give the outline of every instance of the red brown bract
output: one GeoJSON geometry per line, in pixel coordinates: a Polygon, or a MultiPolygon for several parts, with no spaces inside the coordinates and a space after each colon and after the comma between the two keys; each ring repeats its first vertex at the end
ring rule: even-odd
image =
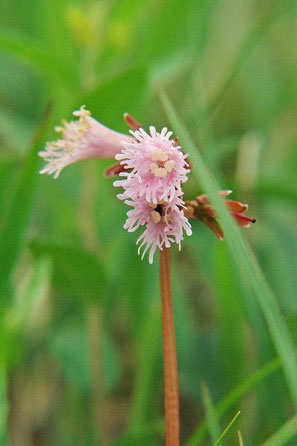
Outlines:
{"type": "MultiPolygon", "coordinates": [[[[220,240],[224,240],[224,234],[222,229],[220,225],[217,220],[217,214],[216,212],[209,202],[208,197],[204,194],[195,198],[195,200],[186,201],[185,204],[186,207],[185,214],[188,218],[196,218],[206,224],[216,235],[220,240]]],[[[230,200],[225,200],[225,203],[230,213],[235,219],[237,223],[241,227],[249,227],[251,223],[255,223],[256,219],[247,216],[242,214],[248,209],[248,205],[242,203],[238,201],[230,200]]],[[[222,198],[226,197],[233,191],[227,190],[223,191],[220,191],[219,194],[222,198]]]]}

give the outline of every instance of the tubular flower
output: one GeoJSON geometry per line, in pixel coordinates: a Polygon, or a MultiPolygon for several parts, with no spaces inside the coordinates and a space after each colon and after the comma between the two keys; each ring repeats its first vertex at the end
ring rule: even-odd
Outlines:
{"type": "MultiPolygon", "coordinates": [[[[216,212],[210,204],[207,196],[203,194],[195,198],[195,200],[185,202],[186,209],[184,214],[189,218],[196,218],[200,220],[206,224],[217,236],[220,240],[224,240],[224,235],[223,231],[216,218],[217,216],[216,212]]],[[[239,226],[244,227],[249,227],[251,223],[255,223],[257,219],[255,219],[242,214],[248,209],[248,205],[237,201],[230,200],[226,200],[225,203],[228,209],[235,219],[239,226]]],[[[229,190],[228,190],[218,192],[222,198],[227,196],[233,192],[229,190]]]]}
{"type": "Polygon", "coordinates": [[[183,212],[184,203],[180,197],[174,198],[171,202],[167,202],[160,200],[156,203],[148,202],[145,197],[130,200],[126,200],[125,203],[133,208],[126,213],[128,217],[124,227],[130,232],[134,232],[141,226],[146,226],[145,230],[137,240],[137,244],[141,243],[138,249],[138,254],[140,254],[141,248],[144,247],[142,254],[142,259],[149,248],[149,263],[153,264],[153,258],[157,247],[162,250],[165,247],[169,247],[173,242],[177,243],[180,250],[184,230],[188,236],[192,234],[191,227],[183,212]]]}
{"type": "Polygon", "coordinates": [[[63,121],[61,126],[55,128],[56,132],[61,133],[63,138],[50,142],[48,142],[44,151],[39,152],[39,156],[43,158],[47,163],[40,173],[54,174],[54,178],[58,178],[61,171],[64,167],[82,159],[93,158],[110,158],[114,159],[116,154],[121,151],[123,141],[127,143],[132,142],[133,137],[119,133],[106,127],[91,117],[91,113],[82,106],[79,111],[72,112],[78,120],[69,122],[63,121]]]}
{"type": "Polygon", "coordinates": [[[118,196],[121,199],[144,197],[148,202],[152,202],[156,204],[160,200],[165,200],[171,202],[177,196],[182,195],[181,185],[187,180],[187,175],[189,171],[189,166],[186,161],[187,155],[184,154],[174,140],[170,139],[172,132],[168,132],[166,127],[159,134],[154,126],[150,126],[150,136],[141,128],[138,130],[129,132],[136,138],[131,142],[123,142],[124,149],[115,157],[123,166],[125,170],[118,174],[127,178],[116,182],[113,184],[124,188],[124,193],[118,196]]]}

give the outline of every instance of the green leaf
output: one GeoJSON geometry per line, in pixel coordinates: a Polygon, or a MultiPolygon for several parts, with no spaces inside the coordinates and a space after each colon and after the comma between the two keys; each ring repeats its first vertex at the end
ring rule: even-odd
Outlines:
{"type": "Polygon", "coordinates": [[[121,364],[119,360],[117,348],[112,338],[103,329],[103,327],[100,328],[101,334],[97,340],[99,344],[99,358],[97,358],[101,365],[100,370],[95,370],[101,375],[92,377],[92,351],[90,351],[90,342],[92,342],[85,327],[75,326],[69,325],[54,334],[50,344],[50,348],[59,362],[61,371],[66,378],[83,393],[87,394],[91,392],[96,393],[96,386],[95,379],[100,379],[99,385],[102,393],[94,395],[95,398],[99,398],[99,402],[103,404],[102,395],[106,395],[113,391],[118,382],[121,372],[121,364]]]}
{"type": "Polygon", "coordinates": [[[35,264],[33,269],[29,268],[27,272],[17,285],[14,290],[13,298],[7,307],[4,315],[2,324],[0,324],[0,337],[2,341],[0,345],[0,361],[6,364],[8,370],[17,364],[18,366],[24,350],[22,340],[27,336],[37,332],[39,337],[38,329],[44,322],[42,315],[45,313],[42,311],[47,298],[49,294],[49,289],[51,273],[51,264],[48,258],[40,258],[35,264]]]}
{"type": "Polygon", "coordinates": [[[262,446],[280,446],[287,445],[289,441],[293,439],[294,437],[296,440],[297,428],[297,415],[295,415],[287,422],[275,433],[267,440],[263,443],[262,442],[262,446]]]}
{"type": "Polygon", "coordinates": [[[40,42],[33,39],[25,34],[14,31],[4,29],[0,29],[0,48],[7,54],[14,56],[15,58],[31,68],[36,69],[43,74],[45,74],[67,85],[71,82],[73,74],[52,52],[51,48],[47,48],[40,42]]]}
{"type": "Polygon", "coordinates": [[[25,239],[30,222],[30,215],[32,210],[33,200],[38,180],[38,166],[39,160],[37,154],[36,148],[46,125],[50,111],[50,107],[47,107],[33,137],[32,146],[20,170],[14,193],[9,204],[9,208],[1,229],[0,240],[0,250],[1,254],[0,265],[0,278],[1,290],[0,295],[5,295],[10,293],[11,280],[11,276],[25,239]]]}
{"type": "Polygon", "coordinates": [[[72,294],[78,297],[97,300],[103,297],[104,289],[105,277],[102,266],[97,257],[78,247],[73,247],[60,245],[53,243],[34,240],[30,244],[30,248],[32,252],[36,257],[43,256],[48,256],[53,262],[53,284],[68,294],[72,294]]]}
{"type": "Polygon", "coordinates": [[[26,283],[19,286],[16,292],[15,304],[12,308],[12,315],[17,323],[18,332],[27,328],[33,313],[42,303],[48,294],[51,274],[51,263],[47,257],[40,257],[37,261],[32,276],[28,279],[26,276],[26,283]]]}
{"type": "Polygon", "coordinates": [[[50,348],[53,353],[59,362],[59,364],[61,371],[68,381],[79,388],[81,392],[87,394],[90,390],[91,383],[90,376],[90,369],[85,365],[89,363],[88,352],[88,347],[86,334],[84,330],[79,327],[72,327],[70,326],[56,333],[51,341],[50,348]]]}

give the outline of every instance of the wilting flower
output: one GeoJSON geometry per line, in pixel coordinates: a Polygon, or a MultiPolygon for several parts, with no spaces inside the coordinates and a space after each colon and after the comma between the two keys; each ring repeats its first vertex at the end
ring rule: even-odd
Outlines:
{"type": "Polygon", "coordinates": [[[160,200],[172,201],[177,196],[182,195],[181,185],[187,180],[187,174],[189,171],[189,166],[186,160],[187,155],[184,154],[174,140],[170,139],[172,132],[168,132],[167,128],[163,128],[160,134],[157,132],[154,126],[150,126],[150,136],[141,128],[135,131],[130,131],[135,138],[132,142],[123,142],[124,149],[115,158],[120,161],[126,171],[120,172],[119,176],[126,176],[124,180],[117,181],[113,184],[124,188],[124,193],[118,196],[120,199],[144,197],[149,202],[157,203],[160,200]]]}
{"type": "MultiPolygon", "coordinates": [[[[220,240],[224,240],[224,235],[223,231],[216,218],[217,216],[216,212],[210,204],[207,196],[203,194],[195,198],[195,200],[185,202],[186,208],[185,215],[189,218],[196,218],[200,220],[206,224],[217,236],[220,240]]],[[[256,219],[247,216],[242,214],[248,209],[248,205],[237,201],[230,200],[226,200],[225,203],[230,213],[235,219],[239,226],[244,227],[249,227],[251,223],[255,223],[256,219]]],[[[222,198],[226,197],[232,193],[229,189],[224,191],[220,191],[219,193],[222,198]]]]}
{"type": "Polygon", "coordinates": [[[133,232],[141,226],[145,226],[145,230],[137,240],[137,244],[141,242],[138,251],[139,255],[143,245],[142,259],[149,248],[149,261],[152,265],[154,254],[158,246],[161,250],[165,247],[170,247],[171,243],[177,243],[180,250],[184,230],[188,236],[192,233],[190,224],[184,214],[184,202],[180,197],[176,197],[170,202],[160,200],[156,203],[148,202],[145,197],[130,200],[126,200],[125,203],[133,208],[126,213],[128,217],[124,226],[129,232],[133,232]]]}
{"type": "Polygon", "coordinates": [[[121,151],[123,141],[127,143],[134,140],[131,136],[125,135],[112,130],[106,127],[91,117],[91,113],[82,106],[79,111],[76,111],[72,114],[79,120],[69,122],[63,121],[61,126],[55,128],[56,132],[61,133],[63,138],[54,141],[48,142],[44,150],[38,153],[47,163],[40,173],[54,174],[54,178],[58,177],[62,169],[66,166],[80,160],[90,158],[110,158],[114,159],[116,154],[121,151]]]}

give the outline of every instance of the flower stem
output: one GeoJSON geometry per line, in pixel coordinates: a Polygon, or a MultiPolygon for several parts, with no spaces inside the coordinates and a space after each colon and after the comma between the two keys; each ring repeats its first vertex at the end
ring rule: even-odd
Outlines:
{"type": "Polygon", "coordinates": [[[162,317],[163,351],[164,377],[165,407],[165,446],[179,446],[180,442],[179,437],[179,410],[178,387],[178,382],[177,363],[175,337],[173,313],[172,295],[171,290],[170,259],[170,248],[164,248],[160,253],[160,277],[161,295],[162,317]]]}

